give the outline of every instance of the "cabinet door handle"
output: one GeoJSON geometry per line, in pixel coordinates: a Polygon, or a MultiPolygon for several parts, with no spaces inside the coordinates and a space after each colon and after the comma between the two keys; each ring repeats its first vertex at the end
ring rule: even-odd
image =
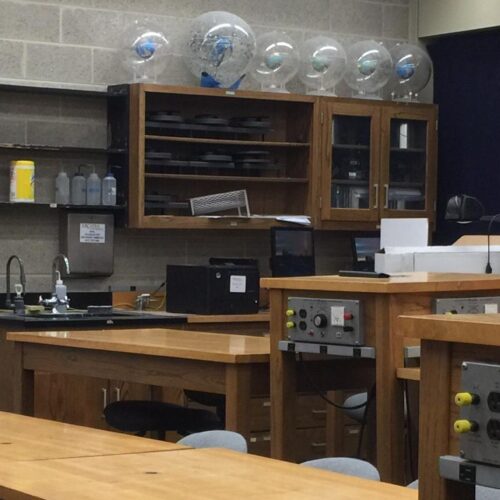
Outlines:
{"type": "Polygon", "coordinates": [[[120,387],[116,387],[114,388],[115,396],[115,401],[121,401],[121,391],[120,387]]]}
{"type": "Polygon", "coordinates": [[[321,448],[326,447],[326,442],[311,442],[311,447],[316,448],[321,448]]]}
{"type": "Polygon", "coordinates": [[[384,184],[384,208],[389,208],[389,186],[388,184],[384,184]]]}
{"type": "Polygon", "coordinates": [[[105,409],[108,403],[108,391],[105,387],[101,388],[101,389],[103,396],[103,410],[105,409]]]}
{"type": "Polygon", "coordinates": [[[378,183],[377,183],[373,185],[375,193],[374,194],[374,199],[375,199],[374,203],[373,208],[376,209],[378,208],[379,200],[379,187],[378,183]]]}
{"type": "Polygon", "coordinates": [[[311,412],[312,414],[317,415],[322,415],[327,413],[327,410],[325,409],[312,409],[311,412]]]}

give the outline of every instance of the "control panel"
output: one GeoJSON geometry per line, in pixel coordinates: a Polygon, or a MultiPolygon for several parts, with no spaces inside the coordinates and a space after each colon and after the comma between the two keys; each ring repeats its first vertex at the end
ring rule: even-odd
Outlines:
{"type": "Polygon", "coordinates": [[[361,346],[364,342],[364,335],[362,325],[360,300],[326,299],[291,297],[288,300],[288,307],[286,311],[286,327],[288,331],[288,339],[297,342],[311,342],[325,344],[334,344],[354,346],[361,346]]]}
{"type": "Polygon", "coordinates": [[[455,402],[460,408],[460,418],[454,422],[454,431],[460,435],[460,448],[462,458],[472,461],[500,465],[500,365],[472,362],[463,362],[461,369],[461,391],[455,395],[455,402]]]}
{"type": "Polygon", "coordinates": [[[435,299],[433,305],[433,312],[437,314],[471,314],[494,313],[498,313],[500,310],[500,297],[471,297],[467,298],[461,297],[459,298],[445,298],[435,299]]]}

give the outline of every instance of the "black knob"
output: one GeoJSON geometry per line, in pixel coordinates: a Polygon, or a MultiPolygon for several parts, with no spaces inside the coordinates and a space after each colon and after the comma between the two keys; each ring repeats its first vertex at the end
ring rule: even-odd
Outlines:
{"type": "Polygon", "coordinates": [[[326,315],[322,314],[318,314],[314,316],[313,321],[314,325],[319,328],[322,328],[327,326],[328,321],[326,315]]]}

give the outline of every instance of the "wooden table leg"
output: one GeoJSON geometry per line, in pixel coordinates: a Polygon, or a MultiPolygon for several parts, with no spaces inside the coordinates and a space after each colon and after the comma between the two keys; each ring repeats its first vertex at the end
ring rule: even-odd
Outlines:
{"type": "Polygon", "coordinates": [[[250,408],[251,386],[251,379],[252,365],[248,364],[228,364],[226,367],[226,429],[240,433],[248,440],[250,437],[250,408]]]}
{"type": "Polygon", "coordinates": [[[453,481],[444,481],[439,474],[439,457],[449,453],[450,419],[450,412],[451,358],[451,344],[443,342],[436,342],[423,340],[421,347],[420,416],[419,441],[419,500],[432,500],[471,500],[475,499],[474,487],[453,481]]]}
{"type": "Polygon", "coordinates": [[[13,371],[12,376],[13,412],[31,416],[34,415],[34,371],[24,369],[23,362],[24,347],[22,344],[16,343],[13,350],[13,371]]]}
{"type": "Polygon", "coordinates": [[[402,390],[396,377],[396,368],[403,365],[403,351],[402,338],[397,337],[394,324],[390,321],[396,319],[391,317],[390,309],[393,305],[390,297],[376,297],[376,402],[376,425],[377,467],[380,473],[382,481],[403,485],[405,481],[404,472],[404,406],[402,390]]]}

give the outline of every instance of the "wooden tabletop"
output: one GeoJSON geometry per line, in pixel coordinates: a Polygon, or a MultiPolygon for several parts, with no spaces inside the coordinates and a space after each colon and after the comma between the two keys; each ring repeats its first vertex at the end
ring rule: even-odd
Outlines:
{"type": "Polygon", "coordinates": [[[12,341],[99,350],[159,356],[236,364],[241,363],[268,362],[270,355],[270,343],[268,338],[252,336],[167,329],[135,329],[133,330],[95,330],[73,331],[11,332],[7,333],[7,339],[12,341]]]}
{"type": "Polygon", "coordinates": [[[188,449],[183,446],[171,443],[73,425],[3,412],[0,412],[0,460],[11,461],[24,461],[109,455],[188,449]]]}
{"type": "Polygon", "coordinates": [[[187,323],[233,323],[270,322],[270,311],[263,311],[253,314],[238,314],[216,315],[187,314],[187,323]]]}
{"type": "Polygon", "coordinates": [[[293,277],[287,278],[262,278],[260,282],[261,288],[278,289],[351,292],[378,293],[397,293],[459,291],[492,290],[500,289],[500,275],[495,275],[456,273],[436,273],[416,272],[414,273],[404,273],[388,278],[359,278],[336,276],[293,277]]]}
{"type": "Polygon", "coordinates": [[[500,314],[467,314],[445,315],[434,315],[413,316],[400,316],[398,320],[399,324],[398,334],[409,337],[415,338],[462,343],[487,345],[494,346],[500,346],[500,314]]]}
{"type": "Polygon", "coordinates": [[[56,500],[79,499],[128,499],[223,500],[307,500],[323,500],[327,498],[338,500],[359,500],[365,498],[372,500],[417,500],[417,491],[396,486],[333,473],[251,455],[216,449],[192,450],[121,455],[110,457],[98,457],[32,462],[26,463],[21,467],[11,463],[0,463],[0,496],[6,500],[31,498],[56,500]],[[14,496],[13,491],[23,493],[14,496]]]}

